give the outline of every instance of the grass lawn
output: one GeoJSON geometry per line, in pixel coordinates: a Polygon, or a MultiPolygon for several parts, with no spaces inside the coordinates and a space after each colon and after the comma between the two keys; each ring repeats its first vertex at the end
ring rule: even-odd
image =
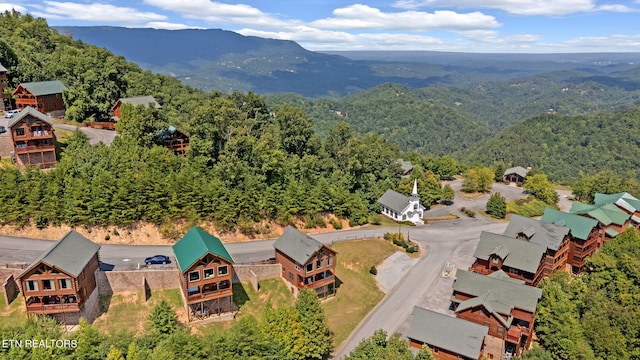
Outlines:
{"type": "Polygon", "coordinates": [[[260,281],[259,284],[260,289],[257,293],[253,288],[250,283],[233,284],[234,301],[238,304],[240,308],[238,316],[252,316],[261,321],[264,310],[269,303],[275,308],[280,306],[289,307],[294,305],[295,301],[294,297],[290,292],[281,278],[260,281]]]}
{"type": "Polygon", "coordinates": [[[506,207],[507,213],[517,214],[522,216],[529,217],[542,216],[546,208],[551,208],[558,209],[557,205],[549,205],[542,201],[529,196],[525,199],[514,200],[507,202],[506,207]]]}
{"type": "Polygon", "coordinates": [[[391,242],[379,239],[369,239],[335,243],[332,248],[339,253],[336,274],[337,278],[341,283],[334,298],[327,301],[323,304],[328,320],[328,326],[334,334],[334,344],[337,348],[349,335],[363,318],[367,315],[384,296],[383,292],[379,289],[373,276],[368,272],[372,265],[378,266],[385,258],[399,250],[391,242]]]}
{"type": "Polygon", "coordinates": [[[0,324],[4,325],[19,326],[27,321],[27,316],[23,297],[18,293],[18,297],[8,306],[5,301],[4,295],[0,295],[0,324]]]}
{"type": "Polygon", "coordinates": [[[135,333],[143,331],[147,323],[147,319],[157,304],[164,300],[177,312],[179,322],[186,322],[186,316],[179,288],[169,290],[160,290],[152,292],[149,301],[145,303],[142,291],[122,293],[112,295],[101,295],[99,301],[100,310],[104,313],[98,317],[94,323],[96,328],[103,332],[109,333],[124,330],[130,331],[135,333]]]}

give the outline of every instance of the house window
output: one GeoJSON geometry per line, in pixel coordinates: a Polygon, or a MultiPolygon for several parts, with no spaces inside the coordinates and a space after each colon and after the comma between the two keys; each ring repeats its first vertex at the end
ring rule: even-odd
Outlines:
{"type": "Polygon", "coordinates": [[[498,326],[497,331],[498,334],[501,335],[504,333],[504,327],[502,326],[498,326]]]}
{"type": "Polygon", "coordinates": [[[300,271],[298,270],[300,270],[300,265],[298,264],[295,265],[296,270],[300,271]]]}
{"type": "Polygon", "coordinates": [[[218,267],[218,276],[223,276],[228,274],[228,267],[229,266],[226,265],[218,267]]]}
{"type": "Polygon", "coordinates": [[[289,272],[288,271],[288,276],[289,280],[293,281],[294,278],[293,273],[289,272]]]}
{"type": "Polygon", "coordinates": [[[402,219],[402,220],[406,220],[406,214],[403,214],[402,219]]]}
{"type": "Polygon", "coordinates": [[[25,134],[24,128],[20,128],[16,129],[16,136],[24,136],[25,134]]]}
{"type": "Polygon", "coordinates": [[[203,274],[205,279],[214,277],[215,275],[213,267],[208,269],[204,269],[203,274]]]}
{"type": "Polygon", "coordinates": [[[59,288],[62,289],[67,289],[71,288],[71,282],[69,278],[65,278],[67,279],[59,279],[59,288]]]}
{"type": "Polygon", "coordinates": [[[321,260],[317,260],[316,263],[316,268],[318,268],[322,267],[322,260],[320,259],[321,260]]]}
{"type": "Polygon", "coordinates": [[[38,291],[38,282],[33,280],[28,280],[26,283],[27,290],[30,291],[38,291]]]}
{"type": "Polygon", "coordinates": [[[52,280],[42,280],[43,290],[52,290],[54,285],[52,280]]]}
{"type": "Polygon", "coordinates": [[[200,275],[199,271],[190,271],[188,277],[189,275],[189,281],[192,282],[200,280],[200,275]]]}
{"type": "Polygon", "coordinates": [[[418,204],[414,204],[413,209],[416,210],[418,209],[418,204]]]}
{"type": "Polygon", "coordinates": [[[499,258],[495,257],[493,258],[492,259],[492,263],[494,264],[498,264],[499,262],[499,258]]]}
{"type": "Polygon", "coordinates": [[[332,261],[332,256],[328,256],[327,259],[327,266],[331,265],[332,261]]]}
{"type": "Polygon", "coordinates": [[[313,270],[313,263],[310,263],[306,265],[306,271],[309,272],[313,270]]]}

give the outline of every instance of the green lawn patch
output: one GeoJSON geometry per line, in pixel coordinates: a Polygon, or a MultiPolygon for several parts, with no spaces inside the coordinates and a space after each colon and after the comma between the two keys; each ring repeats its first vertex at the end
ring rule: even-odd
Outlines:
{"type": "Polygon", "coordinates": [[[506,210],[508,214],[509,213],[517,214],[522,216],[529,217],[542,216],[546,208],[558,209],[556,205],[549,205],[542,201],[529,196],[525,199],[520,199],[514,200],[507,202],[507,206],[506,210]]]}
{"type": "Polygon", "coordinates": [[[379,289],[373,276],[369,272],[372,266],[377,266],[387,257],[394,253],[397,249],[391,242],[380,239],[361,240],[335,243],[332,248],[338,252],[336,274],[339,286],[335,298],[328,300],[323,304],[328,320],[328,325],[334,336],[334,344],[336,348],[345,340],[358,324],[375,306],[384,297],[384,293],[379,289]]]}
{"type": "Polygon", "coordinates": [[[0,324],[4,325],[19,326],[22,324],[26,323],[27,318],[26,309],[24,304],[24,300],[20,294],[11,304],[7,305],[5,301],[4,295],[0,295],[0,324]]]}
{"type": "Polygon", "coordinates": [[[250,283],[233,284],[234,301],[238,304],[240,308],[238,316],[252,316],[261,321],[264,310],[268,304],[272,304],[274,308],[280,306],[289,307],[294,305],[295,299],[288,289],[284,282],[281,278],[264,280],[259,282],[259,292],[255,291],[250,283]]]}
{"type": "Polygon", "coordinates": [[[125,330],[136,333],[144,330],[147,323],[147,318],[157,304],[164,300],[177,312],[179,321],[186,322],[186,316],[179,288],[178,289],[160,290],[152,291],[149,301],[145,303],[142,291],[122,293],[111,295],[100,295],[99,302],[100,309],[103,314],[98,317],[94,323],[95,327],[102,332],[109,333],[125,330]]]}

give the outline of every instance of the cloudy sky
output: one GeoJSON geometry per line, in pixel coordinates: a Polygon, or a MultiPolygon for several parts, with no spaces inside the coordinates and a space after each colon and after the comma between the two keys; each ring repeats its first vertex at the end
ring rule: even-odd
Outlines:
{"type": "Polygon", "coordinates": [[[15,9],[23,13],[46,18],[50,25],[149,27],[167,29],[202,28],[218,28],[235,31],[241,34],[296,41],[306,48],[314,51],[333,50],[417,50],[536,53],[553,52],[640,52],[640,0],[354,0],[254,0],[232,1],[192,0],[132,0],[98,1],[0,0],[0,10],[15,9]]]}

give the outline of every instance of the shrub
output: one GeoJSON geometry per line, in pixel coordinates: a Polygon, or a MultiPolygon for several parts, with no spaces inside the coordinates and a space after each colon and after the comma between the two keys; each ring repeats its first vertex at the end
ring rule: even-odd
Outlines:
{"type": "Polygon", "coordinates": [[[501,196],[500,192],[495,192],[497,193],[492,194],[488,201],[486,205],[486,212],[493,217],[503,219],[506,215],[506,205],[505,198],[501,196]]]}
{"type": "Polygon", "coordinates": [[[35,219],[35,224],[37,228],[41,230],[47,227],[49,223],[49,219],[46,217],[42,215],[37,215],[35,219]]]}
{"type": "Polygon", "coordinates": [[[340,220],[331,218],[333,219],[330,220],[332,226],[335,230],[339,230],[343,228],[342,222],[340,220]]]}
{"type": "Polygon", "coordinates": [[[369,216],[369,223],[373,225],[381,225],[382,221],[382,217],[378,214],[373,214],[369,216]]]}
{"type": "Polygon", "coordinates": [[[105,235],[104,239],[105,241],[109,241],[111,237],[110,236],[108,233],[107,235],[105,235]]]}
{"type": "Polygon", "coordinates": [[[464,207],[462,207],[461,210],[461,212],[470,217],[474,218],[475,216],[475,212],[471,210],[464,207]]]}
{"type": "Polygon", "coordinates": [[[371,266],[369,270],[369,273],[375,276],[376,274],[377,276],[377,268],[375,266],[371,266]]]}

